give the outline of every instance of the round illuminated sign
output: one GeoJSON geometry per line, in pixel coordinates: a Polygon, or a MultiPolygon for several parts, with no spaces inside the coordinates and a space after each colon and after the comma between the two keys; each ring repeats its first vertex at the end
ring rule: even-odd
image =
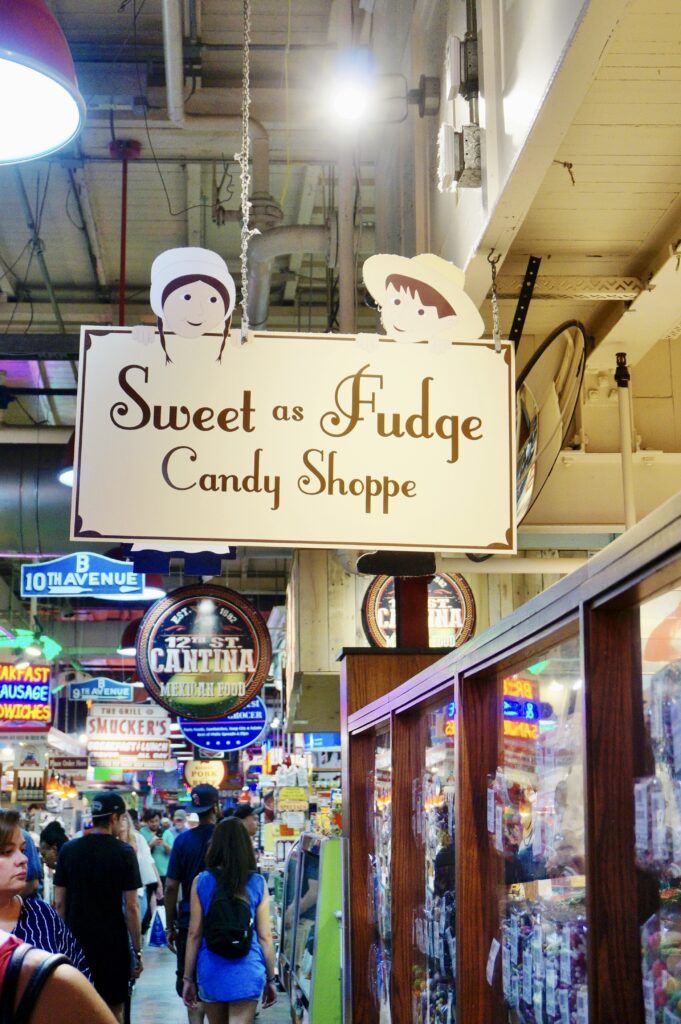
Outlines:
{"type": "Polygon", "coordinates": [[[225,777],[225,762],[212,760],[196,760],[186,762],[184,769],[184,779],[187,785],[193,788],[194,787],[201,784],[208,784],[213,786],[218,790],[222,788],[225,777]]]}
{"type": "MultiPolygon", "coordinates": [[[[469,585],[461,575],[440,573],[431,577],[428,587],[428,623],[430,647],[454,648],[461,645],[472,636],[475,626],[475,601],[469,585]]],[[[383,575],[374,578],[365,595],[362,610],[363,627],[370,644],[377,647],[395,647],[396,640],[395,577],[383,575]]]]}
{"type": "Polygon", "coordinates": [[[137,671],[150,696],[163,707],[184,718],[209,720],[226,717],[243,708],[258,694],[265,680],[271,661],[271,644],[267,627],[256,609],[240,595],[229,589],[216,586],[188,586],[172,592],[149,609],[140,624],[137,639],[137,671]]]}

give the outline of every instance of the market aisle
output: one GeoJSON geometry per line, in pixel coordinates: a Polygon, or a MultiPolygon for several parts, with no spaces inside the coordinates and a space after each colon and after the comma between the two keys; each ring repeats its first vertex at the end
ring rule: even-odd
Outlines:
{"type": "MultiPolygon", "coordinates": [[[[145,969],[134,990],[132,1009],[132,1024],[186,1024],[187,1018],[186,1012],[174,989],[175,975],[175,959],[168,949],[148,947],[144,950],[145,969]]],[[[280,993],[278,1002],[272,1009],[261,1011],[256,1024],[289,1024],[291,1018],[287,1013],[284,994],[280,993]]]]}

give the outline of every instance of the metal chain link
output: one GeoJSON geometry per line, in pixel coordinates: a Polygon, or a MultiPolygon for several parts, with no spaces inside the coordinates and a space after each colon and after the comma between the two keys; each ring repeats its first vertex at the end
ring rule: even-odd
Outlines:
{"type": "Polygon", "coordinates": [[[251,0],[243,0],[243,38],[242,61],[242,127],[241,150],[234,156],[240,168],[241,198],[241,247],[240,252],[241,274],[241,306],[242,310],[241,333],[241,344],[248,340],[248,247],[250,239],[259,231],[249,228],[251,207],[250,196],[251,175],[250,170],[250,147],[249,124],[251,99],[250,94],[250,53],[251,31],[251,0]]]}
{"type": "Polygon", "coordinates": [[[491,296],[492,317],[493,325],[493,338],[495,346],[495,350],[498,354],[501,350],[501,339],[497,283],[497,265],[501,258],[500,254],[493,256],[493,249],[489,254],[487,258],[491,268],[492,283],[491,296]]]}

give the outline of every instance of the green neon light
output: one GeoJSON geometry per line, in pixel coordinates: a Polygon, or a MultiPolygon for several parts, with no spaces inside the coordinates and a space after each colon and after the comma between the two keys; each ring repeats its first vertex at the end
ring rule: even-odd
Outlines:
{"type": "Polygon", "coordinates": [[[16,629],[13,636],[9,637],[0,635],[0,649],[24,649],[29,646],[36,643],[41,647],[43,658],[48,661],[54,660],[62,651],[61,645],[43,633],[38,639],[31,630],[23,629],[16,629]]]}
{"type": "Polygon", "coordinates": [[[529,667],[528,671],[534,675],[540,674],[546,670],[550,663],[550,659],[545,659],[540,661],[529,667]]]}

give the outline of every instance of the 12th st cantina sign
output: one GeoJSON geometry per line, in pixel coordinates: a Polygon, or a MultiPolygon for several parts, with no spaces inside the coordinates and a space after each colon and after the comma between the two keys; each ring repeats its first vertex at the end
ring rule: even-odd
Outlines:
{"type": "Polygon", "coordinates": [[[162,254],[153,265],[151,297],[159,329],[82,328],[72,539],[155,540],[323,547],[358,547],[510,552],[515,550],[514,362],[512,345],[503,341],[500,352],[479,337],[483,322],[463,290],[463,273],[437,257],[372,257],[364,266],[365,281],[382,306],[387,338],[411,341],[428,338],[429,344],[399,344],[375,337],[252,333],[244,346],[228,332],[235,290],[223,260],[206,250],[184,249],[162,254]],[[134,493],[135,501],[121,502],[121,493],[134,493]]]}
{"type": "Polygon", "coordinates": [[[263,685],[271,662],[271,644],[267,627],[256,609],[235,591],[215,586],[190,586],[176,590],[151,606],[140,624],[137,640],[137,671],[148,692],[158,704],[180,716],[191,719],[211,720],[234,714],[255,698],[263,685]]]}

